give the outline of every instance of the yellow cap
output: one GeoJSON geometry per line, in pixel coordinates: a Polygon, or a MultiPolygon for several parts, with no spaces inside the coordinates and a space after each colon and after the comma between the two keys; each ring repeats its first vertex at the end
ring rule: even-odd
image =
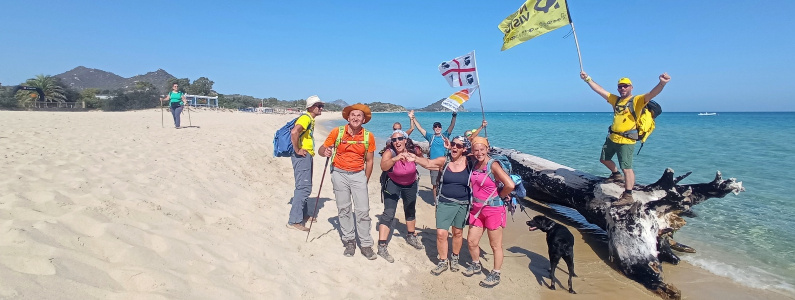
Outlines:
{"type": "Polygon", "coordinates": [[[619,85],[622,84],[632,85],[632,83],[630,79],[625,77],[620,79],[619,79],[618,83],[619,85]]]}

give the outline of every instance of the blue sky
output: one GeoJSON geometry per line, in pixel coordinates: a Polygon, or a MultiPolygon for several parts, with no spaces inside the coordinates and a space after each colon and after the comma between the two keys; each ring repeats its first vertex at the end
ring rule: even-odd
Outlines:
{"type": "MultiPolygon", "coordinates": [[[[487,111],[610,111],[610,107],[579,79],[579,66],[573,37],[564,38],[570,27],[562,28],[501,52],[502,36],[496,25],[522,5],[523,1],[434,1],[37,1],[35,6],[26,1],[6,1],[0,21],[0,84],[17,84],[38,74],[55,75],[81,65],[129,77],[162,68],[177,77],[195,79],[204,75],[214,81],[216,92],[293,100],[316,94],[326,101],[342,99],[350,103],[381,101],[419,108],[455,92],[437,72],[438,63],[476,50],[483,103],[487,111]]],[[[673,79],[657,99],[666,111],[795,111],[794,98],[787,87],[792,85],[795,47],[793,36],[795,1],[607,1],[573,0],[567,2],[577,30],[585,71],[612,93],[619,77],[631,77],[637,94],[645,93],[655,85],[661,72],[668,72],[673,79]]],[[[471,110],[479,107],[476,96],[466,104],[471,110]]]]}

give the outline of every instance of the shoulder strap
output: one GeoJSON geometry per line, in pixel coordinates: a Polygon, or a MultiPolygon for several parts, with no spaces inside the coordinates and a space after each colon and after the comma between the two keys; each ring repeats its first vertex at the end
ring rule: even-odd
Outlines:
{"type": "MultiPolygon", "coordinates": [[[[486,171],[488,178],[489,178],[494,182],[496,183],[495,177],[493,173],[492,166],[496,159],[490,158],[486,165],[487,173],[486,171]]],[[[481,185],[485,180],[486,177],[484,177],[482,183],[481,181],[481,185]]],[[[500,166],[501,167],[502,167],[501,163],[500,166]]]]}
{"type": "Polygon", "coordinates": [[[330,160],[332,164],[332,170],[333,168],[333,163],[337,153],[338,147],[341,142],[345,130],[345,126],[344,125],[338,127],[338,133],[334,146],[333,153],[330,160]]]}
{"type": "MultiPolygon", "coordinates": [[[[439,200],[438,202],[439,197],[441,194],[443,183],[443,179],[442,181],[445,172],[450,162],[450,158],[449,156],[445,156],[445,162],[438,176],[439,188],[438,186],[437,194],[435,199],[436,201],[436,205],[438,205],[439,200]]],[[[433,178],[430,179],[433,181],[433,178]]]]}

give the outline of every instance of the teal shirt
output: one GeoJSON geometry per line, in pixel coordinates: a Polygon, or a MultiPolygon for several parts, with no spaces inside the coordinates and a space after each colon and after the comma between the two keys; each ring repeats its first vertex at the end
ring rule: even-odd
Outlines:
{"type": "Polygon", "coordinates": [[[184,93],[178,92],[174,92],[172,91],[169,93],[170,103],[181,102],[183,94],[184,93]]]}

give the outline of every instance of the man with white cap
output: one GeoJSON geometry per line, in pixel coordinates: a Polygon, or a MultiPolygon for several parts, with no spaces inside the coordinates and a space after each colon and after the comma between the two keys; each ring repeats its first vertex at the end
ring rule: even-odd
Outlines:
{"type": "Polygon", "coordinates": [[[294,126],[291,131],[291,138],[294,152],[291,156],[292,165],[294,170],[295,186],[294,194],[291,203],[292,205],[287,226],[289,228],[304,231],[310,230],[305,226],[305,222],[310,221],[315,222],[315,216],[311,216],[308,211],[307,200],[311,193],[312,185],[313,161],[314,154],[315,156],[313,135],[315,122],[315,118],[321,114],[325,104],[320,100],[318,96],[314,95],[306,98],[306,112],[297,119],[294,126]]]}
{"type": "Polygon", "coordinates": [[[633,86],[629,78],[620,78],[617,87],[619,95],[611,94],[594,81],[583,71],[579,75],[589,86],[593,90],[614,107],[614,118],[600,156],[600,160],[612,173],[607,182],[619,182],[623,179],[625,189],[618,201],[613,202],[612,206],[620,206],[635,203],[631,193],[635,182],[635,176],[632,166],[634,148],[637,140],[624,133],[633,131],[637,132],[635,116],[631,112],[641,112],[646,105],[663,90],[664,86],[670,81],[671,77],[666,73],[659,76],[659,82],[649,93],[633,96],[632,92],[633,86]],[[615,154],[618,158],[619,164],[624,173],[623,178],[612,159],[615,154]]]}

